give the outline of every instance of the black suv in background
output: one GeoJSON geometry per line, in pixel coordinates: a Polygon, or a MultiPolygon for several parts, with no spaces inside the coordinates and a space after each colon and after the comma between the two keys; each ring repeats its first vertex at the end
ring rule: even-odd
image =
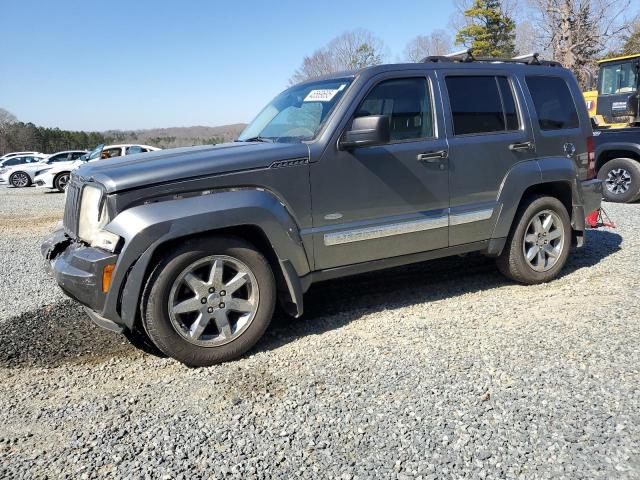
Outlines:
{"type": "Polygon", "coordinates": [[[586,216],[600,207],[603,183],[596,179],[591,124],[574,75],[556,63],[539,61],[537,56],[519,60],[477,59],[466,57],[430,57],[421,63],[385,65],[327,76],[293,86],[276,97],[254,120],[235,143],[167,150],[89,163],[71,174],[62,226],[43,243],[42,252],[62,290],[86,306],[87,312],[98,325],[126,334],[138,346],[153,347],[189,365],[209,365],[237,357],[255,345],[269,324],[277,298],[290,315],[303,315],[303,294],[313,282],[473,251],[497,258],[498,268],[510,278],[528,285],[552,280],[561,272],[573,245],[583,246],[586,216]]]}

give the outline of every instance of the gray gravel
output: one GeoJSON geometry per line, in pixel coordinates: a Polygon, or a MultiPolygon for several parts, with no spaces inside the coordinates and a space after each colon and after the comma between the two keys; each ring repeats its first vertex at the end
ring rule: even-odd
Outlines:
{"type": "Polygon", "coordinates": [[[619,229],[588,232],[588,248],[574,252],[562,278],[547,285],[525,287],[506,282],[487,259],[472,255],[315,285],[306,298],[307,313],[300,321],[278,316],[259,347],[239,361],[207,369],[188,369],[173,361],[142,354],[115,335],[92,326],[76,304],[65,299],[42,272],[38,251],[39,239],[61,214],[62,196],[31,190],[0,189],[0,279],[0,478],[341,478],[640,478],[640,244],[640,205],[606,205],[608,212],[619,224],[619,229]],[[16,228],[14,218],[32,219],[27,227],[16,228]]]}

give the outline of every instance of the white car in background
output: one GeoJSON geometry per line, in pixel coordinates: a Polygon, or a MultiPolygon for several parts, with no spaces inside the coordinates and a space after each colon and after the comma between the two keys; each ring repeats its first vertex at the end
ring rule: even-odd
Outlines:
{"type": "Polygon", "coordinates": [[[11,152],[4,155],[0,156],[0,167],[2,167],[5,163],[5,161],[11,158],[15,157],[19,157],[33,155],[41,155],[40,152],[32,151],[23,151],[21,152],[11,152]]]}
{"type": "Polygon", "coordinates": [[[85,150],[69,150],[54,153],[38,160],[34,162],[28,162],[3,168],[0,174],[0,184],[7,183],[17,188],[26,187],[31,186],[36,175],[45,169],[64,164],[69,164],[88,152],[85,150]]]}
{"type": "Polygon", "coordinates": [[[133,144],[119,144],[117,145],[100,145],[89,153],[84,155],[77,160],[47,168],[44,168],[37,172],[34,181],[36,187],[51,188],[64,192],[68,183],[71,171],[77,168],[85,162],[90,161],[97,161],[103,159],[160,150],[161,149],[147,145],[133,144]]]}
{"type": "Polygon", "coordinates": [[[50,155],[40,154],[26,154],[24,155],[18,155],[5,158],[0,165],[0,185],[6,185],[12,182],[16,182],[14,186],[29,186],[31,176],[19,170],[23,169],[28,169],[35,165],[41,165],[43,161],[47,160],[50,155]]]}

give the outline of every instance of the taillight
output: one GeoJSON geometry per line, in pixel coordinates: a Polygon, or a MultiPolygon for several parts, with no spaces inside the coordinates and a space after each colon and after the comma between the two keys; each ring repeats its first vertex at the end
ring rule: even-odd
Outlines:
{"type": "Polygon", "coordinates": [[[587,153],[588,157],[587,168],[587,179],[594,179],[596,176],[596,163],[595,154],[594,139],[592,135],[587,138],[587,153]]]}

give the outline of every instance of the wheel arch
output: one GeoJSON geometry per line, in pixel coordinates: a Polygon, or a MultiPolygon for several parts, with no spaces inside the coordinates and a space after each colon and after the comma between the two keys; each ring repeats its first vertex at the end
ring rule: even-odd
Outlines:
{"type": "Polygon", "coordinates": [[[634,160],[640,163],[640,148],[631,148],[627,147],[625,148],[620,147],[616,148],[612,148],[600,151],[598,155],[596,161],[596,172],[599,172],[602,167],[607,163],[612,160],[619,158],[629,158],[634,160]]]}
{"type": "Polygon", "coordinates": [[[164,253],[177,244],[191,238],[200,238],[215,235],[232,235],[243,239],[254,245],[268,259],[276,278],[278,293],[287,311],[297,317],[303,312],[302,295],[303,289],[300,278],[308,273],[310,268],[307,255],[299,235],[299,229],[293,217],[275,196],[264,190],[249,189],[230,191],[141,205],[123,211],[105,228],[125,239],[112,284],[114,288],[108,295],[105,307],[105,314],[120,317],[124,325],[131,329],[138,317],[140,300],[145,283],[152,270],[164,253]]]}
{"type": "Polygon", "coordinates": [[[28,182],[26,186],[29,186],[33,181],[32,177],[31,176],[28,172],[21,169],[18,169],[14,171],[9,175],[9,182],[12,186],[13,184],[11,180],[15,175],[19,174],[23,174],[27,176],[28,180],[28,182]]]}
{"type": "MultiPolygon", "coordinates": [[[[573,230],[580,232],[584,230],[583,207],[582,209],[575,165],[571,159],[560,157],[554,157],[539,160],[519,163],[512,168],[503,181],[498,196],[498,202],[502,206],[492,234],[492,239],[503,239],[507,237],[511,228],[517,212],[525,200],[533,195],[548,195],[559,199],[567,209],[570,217],[573,230]]],[[[495,251],[490,251],[491,256],[499,254],[504,244],[500,242],[495,242],[495,251]]]]}

